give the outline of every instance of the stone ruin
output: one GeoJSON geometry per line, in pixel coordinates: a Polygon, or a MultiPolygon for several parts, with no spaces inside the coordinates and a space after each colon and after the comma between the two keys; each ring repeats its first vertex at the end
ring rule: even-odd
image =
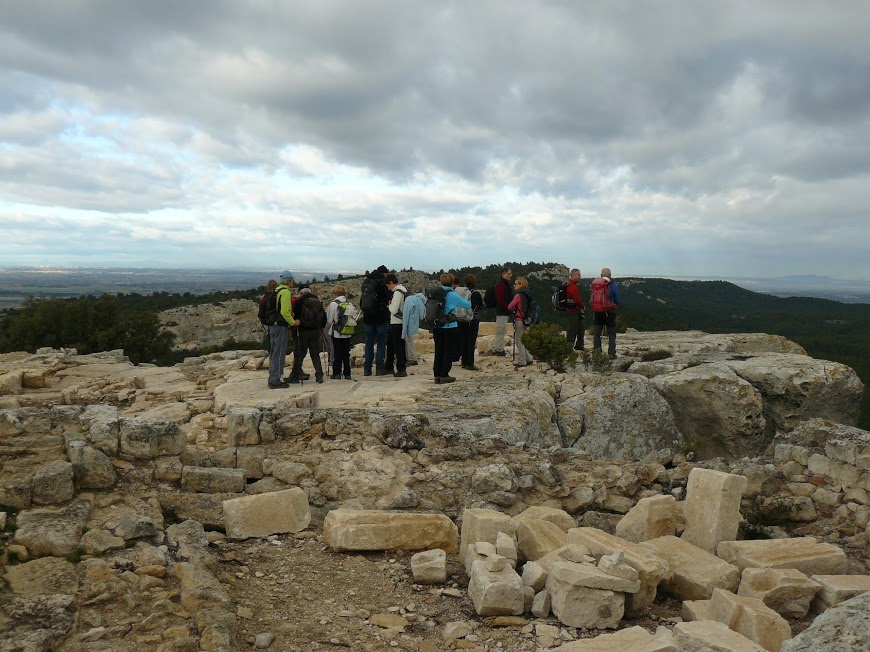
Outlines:
{"type": "Polygon", "coordinates": [[[0,356],[0,614],[0,650],[296,650],[356,646],[360,649],[647,650],[826,650],[840,637],[870,641],[866,615],[870,593],[870,433],[853,427],[863,387],[848,367],[807,357],[794,344],[768,335],[629,334],[619,340],[621,370],[612,373],[513,371],[508,360],[481,358],[481,373],[465,372],[450,388],[434,388],[423,363],[406,380],[378,379],[268,391],[262,352],[234,352],[193,359],[169,369],[129,364],[120,351],[83,356],[56,350],[0,356]],[[253,542],[262,540],[277,550],[309,542],[335,554],[409,553],[403,581],[466,605],[449,623],[408,610],[365,617],[373,633],[345,642],[270,639],[265,633],[243,637],[249,618],[221,567],[253,542]],[[662,348],[673,351],[671,359],[640,363],[640,352],[662,348]],[[673,609],[667,617],[649,618],[666,603],[673,609]]]}

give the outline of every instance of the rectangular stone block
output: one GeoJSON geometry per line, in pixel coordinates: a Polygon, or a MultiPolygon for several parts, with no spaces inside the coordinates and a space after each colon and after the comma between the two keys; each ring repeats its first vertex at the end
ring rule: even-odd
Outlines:
{"type": "Polygon", "coordinates": [[[595,559],[586,547],[581,544],[566,544],[566,545],[556,549],[539,558],[535,563],[541,566],[544,570],[549,571],[552,564],[558,561],[569,561],[579,563],[595,563],[595,559]]]}
{"type": "Polygon", "coordinates": [[[676,499],[668,494],[643,498],[617,523],[615,533],[619,537],[635,543],[675,534],[676,520],[676,499]]]}
{"type": "Polygon", "coordinates": [[[819,543],[814,537],[801,537],[797,538],[741,541],[728,541],[720,543],[717,553],[720,558],[736,566],[742,571],[747,568],[790,568],[798,570],[808,576],[817,575],[839,575],[846,574],[848,567],[848,560],[841,549],[831,544],[819,543]]]}
{"type": "Polygon", "coordinates": [[[494,571],[487,568],[485,561],[474,561],[472,568],[468,590],[478,616],[519,615],[523,613],[524,607],[524,594],[522,581],[519,575],[508,565],[503,565],[501,569],[494,571]]]}
{"type": "Polygon", "coordinates": [[[425,550],[440,548],[453,555],[458,549],[458,531],[454,523],[445,515],[371,510],[359,510],[337,509],[329,512],[324,521],[322,541],[337,551],[356,550],[425,550]]]}
{"type": "MultiPolygon", "coordinates": [[[[625,595],[624,593],[585,587],[573,583],[563,574],[550,574],[547,579],[546,588],[550,595],[552,612],[562,623],[571,627],[582,627],[600,629],[612,629],[617,627],[623,616],[625,595]]],[[[562,564],[570,562],[558,562],[562,564]]]]}
{"type": "Polygon", "coordinates": [[[741,519],[740,511],[740,502],[747,483],[746,477],[702,468],[693,468],[688,476],[687,495],[683,513],[687,526],[681,537],[687,542],[712,554],[716,554],[717,546],[721,541],[731,541],[735,539],[741,519]]]}
{"type": "Polygon", "coordinates": [[[744,636],[769,652],[779,652],[783,642],[791,637],[791,630],[787,621],[757,598],[739,596],[721,589],[715,589],[711,598],[708,615],[711,619],[725,624],[732,630],[744,636]]]}
{"type": "Polygon", "coordinates": [[[613,633],[600,635],[591,639],[585,639],[569,642],[557,648],[561,652],[684,652],[677,647],[672,635],[666,628],[660,628],[655,634],[651,634],[641,627],[636,626],[613,633]]]}
{"type": "Polygon", "coordinates": [[[682,604],[681,618],[687,622],[703,620],[711,620],[710,615],[710,608],[711,600],[685,600],[682,604]]]}
{"type": "Polygon", "coordinates": [[[515,539],[515,525],[511,518],[502,512],[486,509],[465,509],[463,513],[459,559],[462,564],[466,566],[466,551],[468,546],[480,541],[491,543],[495,545],[498,533],[502,532],[515,539]]]}
{"type": "Polygon", "coordinates": [[[565,532],[576,526],[576,524],[570,514],[561,509],[544,506],[531,506],[513,518],[514,524],[537,520],[543,520],[551,522],[558,526],[565,532]]]}
{"type": "Polygon", "coordinates": [[[176,423],[165,421],[149,421],[133,418],[121,418],[119,422],[120,432],[120,454],[126,458],[137,459],[153,459],[160,456],[177,455],[181,454],[186,446],[186,436],[176,423]]]}
{"type": "Polygon", "coordinates": [[[441,584],[446,582],[447,578],[447,561],[445,551],[438,549],[434,549],[417,553],[411,557],[411,566],[414,582],[418,584],[441,584]]]}
{"type": "Polygon", "coordinates": [[[560,583],[626,593],[636,593],[640,588],[640,580],[629,580],[606,574],[590,564],[578,563],[567,561],[557,561],[550,567],[548,576],[556,574],[560,583]]]}
{"type": "Polygon", "coordinates": [[[833,606],[866,592],[870,592],[870,576],[864,575],[813,575],[811,579],[821,587],[812,606],[813,612],[820,613],[833,606]]]}
{"type": "Polygon", "coordinates": [[[259,427],[262,416],[261,411],[256,407],[232,406],[227,409],[227,435],[229,447],[250,446],[261,443],[259,427]]]}
{"type": "Polygon", "coordinates": [[[567,538],[566,532],[553,522],[542,520],[522,520],[516,523],[517,548],[519,556],[525,560],[534,561],[555,550],[565,545],[567,538]]]}
{"type": "Polygon", "coordinates": [[[624,555],[624,562],[638,571],[641,587],[638,593],[629,595],[626,600],[625,609],[630,616],[640,615],[646,611],[655,599],[657,586],[662,580],[671,577],[671,572],[668,562],[649,550],[595,528],[583,527],[585,528],[572,528],[567,535],[568,544],[576,543],[584,545],[596,559],[620,550],[624,555]]]}
{"type": "Polygon", "coordinates": [[[199,493],[238,493],[243,492],[246,484],[245,471],[241,469],[209,468],[189,466],[184,466],[182,470],[182,490],[199,493]]]}
{"type": "Polygon", "coordinates": [[[821,587],[818,583],[812,580],[798,570],[790,569],[756,568],[746,568],[742,574],[738,595],[757,598],[770,608],[786,618],[803,618],[808,612],[813,599],[821,587]]]}
{"type": "Polygon", "coordinates": [[[765,652],[763,648],[740,634],[731,630],[725,625],[719,622],[707,620],[679,623],[673,629],[674,638],[680,650],[691,650],[708,649],[714,652],[765,652]]]}
{"type": "Polygon", "coordinates": [[[666,536],[646,542],[640,545],[668,562],[672,575],[670,579],[662,582],[663,590],[683,600],[701,600],[711,598],[714,588],[722,588],[728,591],[737,591],[740,575],[738,568],[695,546],[675,536],[666,536]]]}
{"type": "Polygon", "coordinates": [[[274,534],[301,532],[310,524],[311,516],[307,495],[302,489],[296,487],[286,490],[236,498],[223,501],[223,516],[225,532],[230,539],[244,539],[254,537],[264,537],[274,534]]]}

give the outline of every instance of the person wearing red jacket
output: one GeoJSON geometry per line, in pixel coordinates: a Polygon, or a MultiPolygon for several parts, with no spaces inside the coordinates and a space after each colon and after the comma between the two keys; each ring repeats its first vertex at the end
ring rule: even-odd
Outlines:
{"type": "Polygon", "coordinates": [[[585,347],[584,342],[584,332],[583,323],[585,315],[585,305],[582,300],[580,295],[578,283],[581,277],[580,269],[574,268],[570,272],[567,284],[566,294],[569,302],[569,306],[566,310],[568,318],[568,325],[566,335],[567,340],[572,344],[574,350],[582,351],[585,347]]]}

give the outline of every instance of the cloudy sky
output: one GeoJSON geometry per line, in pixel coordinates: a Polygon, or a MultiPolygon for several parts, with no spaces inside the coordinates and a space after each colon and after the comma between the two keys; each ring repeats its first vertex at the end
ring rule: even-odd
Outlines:
{"type": "Polygon", "coordinates": [[[378,265],[426,269],[514,260],[558,261],[591,273],[608,264],[616,274],[753,276],[815,273],[854,279],[870,279],[870,0],[635,1],[197,0],[0,0],[0,265],[69,265],[364,270],[378,265]]]}

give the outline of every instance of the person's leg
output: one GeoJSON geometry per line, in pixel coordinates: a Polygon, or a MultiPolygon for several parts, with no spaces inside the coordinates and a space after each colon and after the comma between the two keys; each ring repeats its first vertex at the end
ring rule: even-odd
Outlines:
{"type": "Polygon", "coordinates": [[[607,316],[608,344],[608,354],[611,359],[616,359],[616,313],[608,313],[607,316]]]}
{"type": "Polygon", "coordinates": [[[389,373],[393,373],[395,369],[394,365],[396,354],[394,342],[392,334],[393,327],[392,323],[387,325],[386,352],[384,363],[384,370],[389,373]]]}
{"type": "Polygon", "coordinates": [[[463,344],[464,340],[464,334],[467,327],[467,322],[459,321],[457,324],[457,335],[454,339],[454,348],[452,356],[452,362],[457,362],[461,360],[464,350],[463,344]]]}
{"type": "Polygon", "coordinates": [[[331,377],[334,378],[340,377],[343,361],[341,355],[343,351],[343,346],[341,343],[341,338],[332,337],[332,345],[333,355],[331,373],[331,377]]]}
{"type": "Polygon", "coordinates": [[[443,350],[445,346],[444,329],[434,328],[432,332],[434,341],[433,374],[436,379],[437,380],[441,378],[443,350]]]}
{"type": "Polygon", "coordinates": [[[374,357],[374,351],[377,329],[375,324],[365,323],[365,342],[364,365],[364,372],[367,374],[371,374],[374,357]]]}
{"type": "Polygon", "coordinates": [[[508,315],[498,315],[496,318],[496,329],[492,346],[492,352],[500,353],[504,353],[504,340],[506,333],[509,317],[508,315]]]}
{"type": "Polygon", "coordinates": [[[303,373],[302,369],[305,357],[308,351],[307,341],[308,343],[308,331],[297,330],[295,337],[295,348],[292,368],[289,380],[294,383],[299,381],[302,377],[303,373]]]}
{"type": "Polygon", "coordinates": [[[464,362],[469,368],[474,367],[476,348],[476,341],[479,331],[479,320],[470,321],[467,342],[467,361],[464,362]]]}
{"type": "Polygon", "coordinates": [[[414,337],[409,336],[405,338],[406,354],[406,360],[407,364],[414,365],[418,364],[418,359],[415,347],[414,337]]]}
{"type": "Polygon", "coordinates": [[[444,329],[445,345],[442,352],[442,362],[441,367],[442,379],[448,377],[452,368],[453,360],[452,352],[455,348],[456,344],[456,339],[458,335],[458,328],[451,328],[447,329],[444,329]]]}
{"type": "Polygon", "coordinates": [[[350,353],[352,345],[352,341],[351,338],[345,338],[343,341],[344,348],[343,353],[343,373],[346,379],[351,379],[351,360],[350,353]]]}
{"type": "Polygon", "coordinates": [[[567,319],[566,340],[573,346],[575,346],[575,342],[577,335],[577,319],[580,313],[570,312],[566,312],[567,319]]]}
{"type": "Polygon", "coordinates": [[[284,366],[287,344],[288,329],[277,325],[270,328],[270,344],[271,348],[269,357],[270,363],[268,381],[269,385],[277,385],[281,383],[284,366]]]}
{"type": "Polygon", "coordinates": [[[323,378],[324,374],[320,357],[321,349],[321,344],[320,339],[321,333],[319,329],[306,331],[306,349],[311,358],[315,373],[315,378],[317,382],[323,382],[323,378]]]}
{"type": "Polygon", "coordinates": [[[581,351],[585,349],[585,326],[583,317],[581,312],[577,312],[577,336],[576,341],[574,345],[574,349],[581,351]]]}
{"type": "Polygon", "coordinates": [[[525,326],[521,320],[517,319],[514,322],[515,333],[514,331],[514,339],[516,347],[516,356],[515,365],[519,367],[528,365],[528,354],[522,342],[522,336],[525,331],[525,326]]]}
{"type": "Polygon", "coordinates": [[[376,351],[375,362],[376,370],[380,371],[384,371],[384,358],[388,327],[388,323],[384,322],[376,325],[376,351]]]}
{"type": "Polygon", "coordinates": [[[601,338],[605,317],[605,313],[595,312],[593,317],[594,321],[593,347],[593,351],[601,351],[601,338]]]}
{"type": "Polygon", "coordinates": [[[396,372],[401,373],[406,371],[407,364],[405,343],[402,337],[402,324],[390,324],[390,338],[393,344],[393,348],[396,358],[396,372]]]}

